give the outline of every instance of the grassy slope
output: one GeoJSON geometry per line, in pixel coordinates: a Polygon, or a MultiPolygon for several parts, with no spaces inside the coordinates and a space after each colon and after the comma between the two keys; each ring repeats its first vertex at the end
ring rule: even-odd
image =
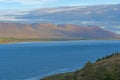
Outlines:
{"type": "Polygon", "coordinates": [[[67,73],[59,74],[49,77],[43,78],[43,80],[74,80],[73,76],[74,78],[74,73],[72,71],[71,73],[67,73]]]}
{"type": "Polygon", "coordinates": [[[118,54],[114,55],[107,56],[101,59],[97,60],[97,61],[96,63],[92,63],[90,62],[86,63],[86,65],[81,69],[71,73],[67,73],[61,74],[56,75],[44,78],[41,80],[120,80],[120,54],[116,53],[118,54]]]}

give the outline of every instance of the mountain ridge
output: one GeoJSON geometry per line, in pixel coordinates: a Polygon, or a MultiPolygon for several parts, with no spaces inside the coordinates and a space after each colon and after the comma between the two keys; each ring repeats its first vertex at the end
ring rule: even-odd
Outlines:
{"type": "Polygon", "coordinates": [[[5,22],[10,22],[27,23],[42,23],[47,22],[45,23],[62,24],[68,24],[66,23],[74,24],[82,26],[93,25],[101,26],[108,30],[110,30],[117,33],[120,33],[120,25],[119,27],[120,23],[119,24],[120,20],[119,16],[120,12],[120,4],[111,4],[107,5],[99,5],[83,6],[71,6],[65,7],[49,8],[44,8],[22,11],[13,11],[15,10],[9,11],[10,10],[4,11],[0,11],[1,15],[0,13],[0,21],[5,22]]]}
{"type": "Polygon", "coordinates": [[[13,23],[2,23],[1,21],[0,26],[0,37],[15,38],[74,38],[89,39],[105,38],[119,38],[120,35],[110,31],[106,30],[103,29],[98,26],[82,26],[71,24],[60,24],[44,23],[39,23],[29,24],[13,23]]]}

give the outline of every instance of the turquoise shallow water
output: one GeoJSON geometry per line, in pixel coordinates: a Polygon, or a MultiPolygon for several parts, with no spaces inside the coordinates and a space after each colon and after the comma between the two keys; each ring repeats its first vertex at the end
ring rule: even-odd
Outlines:
{"type": "Polygon", "coordinates": [[[25,42],[21,43],[5,44],[1,44],[0,47],[0,80],[36,80],[42,77],[54,74],[59,73],[76,70],[83,66],[87,61],[91,61],[93,62],[98,58],[104,56],[113,52],[120,52],[120,41],[99,41],[91,40],[87,40],[85,41],[70,41],[52,42],[25,42]]]}

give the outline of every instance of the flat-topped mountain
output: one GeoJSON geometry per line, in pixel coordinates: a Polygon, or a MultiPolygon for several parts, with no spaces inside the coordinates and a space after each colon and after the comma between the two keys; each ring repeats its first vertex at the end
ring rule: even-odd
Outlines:
{"type": "Polygon", "coordinates": [[[57,24],[59,25],[48,23],[39,23],[29,24],[13,23],[2,23],[1,21],[0,26],[0,37],[15,38],[72,38],[87,39],[95,39],[100,38],[98,39],[105,38],[118,38],[119,36],[119,35],[110,31],[106,30],[103,29],[98,26],[81,26],[70,24],[57,24]]]}

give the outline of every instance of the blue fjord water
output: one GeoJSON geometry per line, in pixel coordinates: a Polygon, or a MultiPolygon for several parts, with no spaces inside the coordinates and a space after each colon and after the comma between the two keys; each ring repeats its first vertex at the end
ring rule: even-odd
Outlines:
{"type": "Polygon", "coordinates": [[[0,47],[0,80],[37,80],[41,78],[42,77],[58,73],[66,72],[76,70],[82,67],[87,61],[91,61],[93,62],[98,58],[102,57],[113,52],[120,52],[120,41],[99,41],[91,40],[88,40],[84,41],[72,41],[46,42],[25,42],[21,43],[5,44],[1,44],[0,47]]]}

